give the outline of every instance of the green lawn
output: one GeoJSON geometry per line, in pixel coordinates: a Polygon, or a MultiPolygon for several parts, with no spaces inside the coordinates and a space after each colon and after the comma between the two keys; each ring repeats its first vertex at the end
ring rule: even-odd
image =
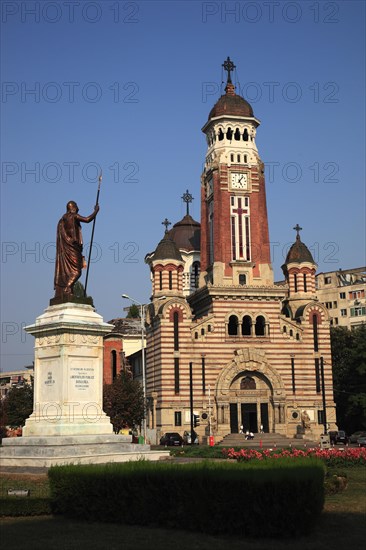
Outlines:
{"type": "MultiPolygon", "coordinates": [[[[219,550],[223,549],[238,550],[334,550],[340,548],[361,548],[366,538],[366,467],[354,467],[346,470],[349,481],[347,489],[343,492],[327,497],[324,511],[320,523],[310,536],[295,540],[268,540],[258,539],[252,540],[230,537],[215,537],[184,531],[157,529],[96,523],[79,522],[50,516],[27,518],[2,518],[1,523],[1,545],[8,550],[38,550],[42,549],[63,550],[112,550],[117,549],[130,550],[161,550],[174,548],[176,550],[219,550]]],[[[199,513],[192,503],[192,513],[199,513]]]]}

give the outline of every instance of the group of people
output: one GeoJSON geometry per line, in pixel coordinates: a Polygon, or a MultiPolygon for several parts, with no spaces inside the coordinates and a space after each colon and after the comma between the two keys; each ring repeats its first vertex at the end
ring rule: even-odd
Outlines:
{"type": "MultiPolygon", "coordinates": [[[[254,439],[254,434],[252,431],[246,430],[245,434],[245,438],[246,440],[250,440],[254,439]]],[[[244,429],[243,425],[240,426],[240,430],[239,432],[240,434],[244,434],[244,429]]],[[[260,428],[260,433],[264,433],[263,425],[261,425],[260,428]]]]}

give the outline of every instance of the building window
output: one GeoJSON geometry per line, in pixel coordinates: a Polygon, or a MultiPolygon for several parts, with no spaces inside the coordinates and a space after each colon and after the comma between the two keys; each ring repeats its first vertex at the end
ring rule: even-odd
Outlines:
{"type": "Polygon", "coordinates": [[[324,276],[324,284],[331,284],[332,281],[330,276],[326,276],[325,278],[324,276]]]}
{"type": "Polygon", "coordinates": [[[246,285],[246,275],[244,274],[239,274],[239,285],[246,285]]]}
{"type": "Polygon", "coordinates": [[[244,155],[244,163],[247,163],[247,155],[244,155]]]}
{"type": "Polygon", "coordinates": [[[316,314],[313,314],[312,323],[313,321],[313,335],[314,347],[314,351],[318,352],[318,319],[316,314]]]}
{"type": "Polygon", "coordinates": [[[174,331],[174,350],[177,351],[179,350],[179,314],[176,310],[173,315],[174,331]]]}
{"type": "Polygon", "coordinates": [[[111,357],[112,375],[112,380],[114,380],[117,376],[117,352],[114,350],[112,350],[111,353],[111,357]]]}
{"type": "Polygon", "coordinates": [[[180,389],[179,382],[179,358],[174,358],[174,370],[175,388],[175,394],[179,394],[180,389]]]}
{"type": "Polygon", "coordinates": [[[341,316],[343,317],[347,316],[347,309],[341,309],[341,316]]]}
{"type": "Polygon", "coordinates": [[[205,384],[205,357],[202,357],[201,360],[202,378],[202,393],[204,394],[206,393],[205,384]]]}
{"type": "Polygon", "coordinates": [[[303,277],[303,282],[304,288],[304,292],[307,292],[307,282],[306,275],[304,272],[303,277]]]}
{"type": "Polygon", "coordinates": [[[198,332],[195,332],[194,337],[196,339],[198,339],[198,332]]]}
{"type": "Polygon", "coordinates": [[[319,362],[319,358],[315,358],[315,374],[316,388],[316,392],[319,393],[320,393],[321,389],[320,384],[320,373],[319,362]]]}
{"type": "Polygon", "coordinates": [[[229,318],[228,327],[228,335],[231,336],[236,336],[238,332],[238,320],[237,316],[233,315],[232,314],[229,318]]]}
{"type": "Polygon", "coordinates": [[[292,383],[292,392],[294,395],[296,391],[295,378],[295,360],[292,356],[291,361],[291,365],[292,383]]]}
{"type": "Polygon", "coordinates": [[[295,272],[294,277],[294,290],[296,293],[298,289],[297,280],[297,275],[295,272]]]}
{"type": "Polygon", "coordinates": [[[252,320],[250,316],[249,315],[245,315],[243,318],[242,325],[242,335],[245,336],[251,336],[252,328],[252,320]]]}
{"type": "Polygon", "coordinates": [[[193,286],[194,288],[198,288],[199,284],[200,264],[200,262],[199,261],[195,261],[192,265],[193,286]]]}
{"type": "Polygon", "coordinates": [[[359,290],[357,291],[352,291],[349,293],[349,297],[352,301],[353,300],[364,298],[364,292],[363,290],[359,290]]]}
{"type": "Polygon", "coordinates": [[[207,327],[207,332],[211,332],[211,326],[210,323],[207,327]]]}
{"type": "Polygon", "coordinates": [[[231,162],[234,162],[234,154],[231,154],[230,157],[231,162]]]}
{"type": "Polygon", "coordinates": [[[340,299],[346,299],[346,293],[345,292],[341,292],[339,296],[340,296],[340,299]]]}
{"type": "Polygon", "coordinates": [[[350,311],[351,317],[355,317],[362,316],[366,315],[366,307],[353,307],[355,308],[350,308],[350,311]]]}
{"type": "Polygon", "coordinates": [[[332,306],[332,302],[326,302],[325,305],[327,309],[332,309],[333,305],[332,306]]]}
{"type": "Polygon", "coordinates": [[[334,324],[337,325],[338,325],[338,319],[336,316],[334,319],[334,324]]]}
{"type": "Polygon", "coordinates": [[[201,336],[204,336],[205,332],[204,328],[201,328],[201,336]]]}
{"type": "Polygon", "coordinates": [[[172,290],[172,271],[167,272],[169,273],[169,290],[172,290]]]}
{"type": "Polygon", "coordinates": [[[322,410],[318,410],[318,424],[322,425],[323,423],[324,425],[324,411],[322,410]]]}
{"type": "Polygon", "coordinates": [[[175,426],[182,426],[182,415],[181,411],[175,411],[174,414],[174,422],[175,426]]]}
{"type": "Polygon", "coordinates": [[[264,336],[265,334],[265,318],[261,315],[256,318],[255,329],[255,335],[258,336],[264,336]]]}
{"type": "Polygon", "coordinates": [[[241,379],[240,388],[242,390],[247,390],[256,389],[256,383],[254,379],[254,378],[247,376],[241,379]]]}
{"type": "Polygon", "coordinates": [[[162,272],[161,270],[159,273],[159,289],[162,290],[163,288],[162,272]]]}
{"type": "Polygon", "coordinates": [[[240,163],[240,156],[238,153],[237,158],[237,162],[240,163]]]}
{"type": "Polygon", "coordinates": [[[335,308],[339,307],[337,305],[337,301],[333,301],[333,308],[337,309],[335,308]]]}

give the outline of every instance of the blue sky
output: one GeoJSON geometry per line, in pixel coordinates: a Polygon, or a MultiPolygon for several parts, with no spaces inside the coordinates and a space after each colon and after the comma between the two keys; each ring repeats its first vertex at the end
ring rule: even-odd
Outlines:
{"type": "MultiPolygon", "coordinates": [[[[53,294],[54,248],[56,226],[68,200],[77,200],[82,216],[92,213],[96,195],[98,166],[104,168],[99,213],[96,221],[94,259],[90,271],[88,287],[98,312],[107,320],[123,315],[122,308],[129,304],[119,297],[124,292],[143,302],[148,301],[151,289],[145,254],[154,249],[163,235],[162,221],[166,216],[175,224],[185,213],[180,196],[188,188],[195,198],[191,210],[194,219],[200,220],[199,188],[206,143],[201,130],[214,103],[223,92],[221,65],[228,55],[236,63],[236,87],[249,100],[261,125],[257,133],[257,147],[266,167],[267,199],[275,278],[282,278],[281,266],[297,222],[303,227],[302,239],[312,251],[321,271],[365,265],[365,28],[365,6],[363,2],[266,2],[148,2],[89,1],[49,2],[2,1],[1,226],[2,254],[1,272],[2,370],[16,369],[32,362],[34,340],[21,329],[43,312],[53,294]]],[[[91,225],[84,225],[84,243],[90,241],[91,225]]]]}

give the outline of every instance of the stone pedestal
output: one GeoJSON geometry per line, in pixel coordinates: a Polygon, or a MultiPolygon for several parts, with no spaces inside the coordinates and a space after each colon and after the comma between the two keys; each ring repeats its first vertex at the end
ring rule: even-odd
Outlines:
{"type": "Polygon", "coordinates": [[[49,306],[36,320],[34,325],[29,326],[24,329],[35,337],[34,402],[34,409],[23,429],[23,437],[4,439],[0,451],[0,461],[2,467],[47,467],[58,464],[80,464],[118,462],[141,459],[157,460],[168,455],[166,451],[151,451],[149,445],[132,445],[131,436],[115,435],[109,418],[103,411],[103,335],[111,331],[112,326],[104,322],[91,305],[72,302],[49,306]]]}
{"type": "Polygon", "coordinates": [[[103,411],[103,335],[111,331],[112,326],[103,322],[102,317],[95,312],[93,306],[81,304],[67,303],[48,307],[43,314],[38,317],[35,324],[24,329],[35,337],[34,409],[23,429],[23,437],[78,435],[107,435],[113,433],[113,428],[109,418],[103,411]]]}

